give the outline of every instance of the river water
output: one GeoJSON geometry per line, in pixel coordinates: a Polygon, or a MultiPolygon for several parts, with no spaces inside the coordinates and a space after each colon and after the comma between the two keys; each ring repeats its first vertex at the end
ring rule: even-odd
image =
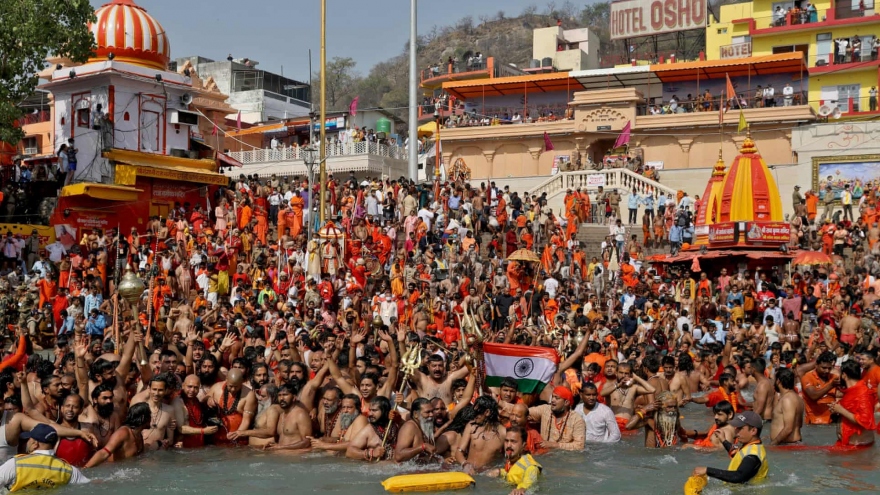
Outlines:
{"type": "MultiPolygon", "coordinates": [[[[372,465],[315,454],[296,456],[236,449],[209,448],[195,451],[170,451],[150,454],[136,461],[106,465],[87,471],[87,475],[101,483],[64,489],[69,494],[114,494],[141,495],[161,493],[187,493],[221,495],[248,495],[262,493],[303,493],[375,495],[385,493],[379,482],[390,476],[423,470],[411,465],[372,465]]],[[[683,485],[695,466],[702,465],[725,468],[728,462],[726,455],[718,452],[706,453],[680,449],[648,450],[643,447],[643,433],[625,436],[621,444],[609,446],[590,446],[586,452],[556,452],[537,459],[544,467],[544,476],[536,493],[566,495],[578,493],[637,494],[654,495],[681,494],[683,485]]],[[[845,492],[880,493],[880,461],[875,454],[875,448],[849,453],[832,453],[820,450],[790,451],[767,448],[771,466],[768,481],[758,486],[732,487],[710,479],[705,495],[718,495],[734,493],[778,495],[787,494],[839,494],[845,492]]],[[[709,409],[691,403],[684,410],[684,427],[706,431],[712,422],[709,409]]],[[[807,427],[802,431],[807,445],[831,445],[837,440],[834,427],[807,427]]],[[[488,495],[507,495],[511,489],[497,480],[478,476],[476,488],[454,493],[488,495]]],[[[765,441],[770,427],[764,430],[765,441]]]]}

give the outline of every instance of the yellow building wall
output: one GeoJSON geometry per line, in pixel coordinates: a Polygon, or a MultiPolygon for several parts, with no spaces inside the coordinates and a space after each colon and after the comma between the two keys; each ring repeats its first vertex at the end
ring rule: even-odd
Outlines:
{"type": "Polygon", "coordinates": [[[870,42],[875,35],[880,35],[880,16],[877,16],[877,23],[846,26],[834,26],[816,30],[805,31],[783,32],[777,35],[752,38],[753,55],[764,55],[773,53],[773,47],[804,44],[809,45],[807,57],[808,67],[815,67],[817,59],[817,34],[831,33],[832,39],[841,38],[851,38],[857,35],[862,39],[862,53],[865,58],[870,52],[870,42]]]}
{"type": "Polygon", "coordinates": [[[752,3],[740,3],[722,6],[720,12],[720,21],[716,22],[714,17],[710,15],[706,33],[706,56],[708,60],[715,60],[720,59],[720,46],[732,44],[733,37],[748,35],[748,24],[744,23],[735,25],[730,21],[749,18],[752,16],[752,3]]]}
{"type": "MultiPolygon", "coordinates": [[[[868,69],[852,72],[820,74],[814,75],[810,77],[809,91],[809,99],[812,107],[817,110],[823,97],[822,90],[823,87],[860,85],[859,94],[859,106],[858,110],[863,112],[869,110],[869,98],[868,93],[871,87],[878,85],[878,71],[876,66],[868,69]]],[[[841,110],[846,112],[845,107],[841,110]]]]}
{"type": "MultiPolygon", "coordinates": [[[[751,3],[753,3],[752,9],[754,16],[756,29],[764,29],[772,26],[773,18],[773,5],[782,2],[769,0],[759,0],[751,3]]],[[[833,8],[831,0],[810,1],[816,7],[818,19],[821,22],[826,15],[827,10],[833,8]]],[[[788,5],[795,3],[789,0],[788,5]]]]}

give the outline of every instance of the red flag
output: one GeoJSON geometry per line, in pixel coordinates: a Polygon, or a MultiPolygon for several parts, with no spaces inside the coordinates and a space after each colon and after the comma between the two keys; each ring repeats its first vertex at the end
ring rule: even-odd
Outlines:
{"type": "Polygon", "coordinates": [[[241,116],[241,112],[239,109],[237,117],[237,130],[240,132],[242,128],[241,116]]]}
{"type": "Polygon", "coordinates": [[[628,144],[630,140],[631,134],[631,121],[628,121],[625,125],[621,133],[618,137],[614,145],[614,149],[628,144]]]}
{"type": "Polygon", "coordinates": [[[555,149],[551,140],[547,132],[544,132],[545,151],[551,151],[555,150],[555,149]]]}
{"type": "Polygon", "coordinates": [[[358,105],[359,98],[357,95],[351,102],[349,108],[349,112],[351,116],[356,116],[358,105]]]}
{"type": "Polygon", "coordinates": [[[213,126],[212,132],[212,136],[216,136],[218,132],[218,128],[215,123],[213,126]]]}

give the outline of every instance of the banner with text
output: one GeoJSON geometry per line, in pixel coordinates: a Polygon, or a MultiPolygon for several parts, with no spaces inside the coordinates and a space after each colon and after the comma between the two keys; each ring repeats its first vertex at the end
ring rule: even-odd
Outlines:
{"type": "Polygon", "coordinates": [[[614,40],[632,38],[693,29],[706,29],[707,7],[706,0],[624,0],[611,3],[610,9],[611,31],[610,38],[614,40]]]}

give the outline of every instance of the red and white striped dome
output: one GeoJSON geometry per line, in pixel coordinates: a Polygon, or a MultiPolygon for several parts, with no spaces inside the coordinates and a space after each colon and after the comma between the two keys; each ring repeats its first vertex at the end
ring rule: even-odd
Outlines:
{"type": "Polygon", "coordinates": [[[166,71],[170,56],[170,46],[167,35],[161,25],[141,7],[135,4],[133,0],[113,0],[98,9],[95,13],[98,22],[88,24],[98,46],[90,61],[107,60],[108,55],[112,53],[117,60],[166,71]]]}

